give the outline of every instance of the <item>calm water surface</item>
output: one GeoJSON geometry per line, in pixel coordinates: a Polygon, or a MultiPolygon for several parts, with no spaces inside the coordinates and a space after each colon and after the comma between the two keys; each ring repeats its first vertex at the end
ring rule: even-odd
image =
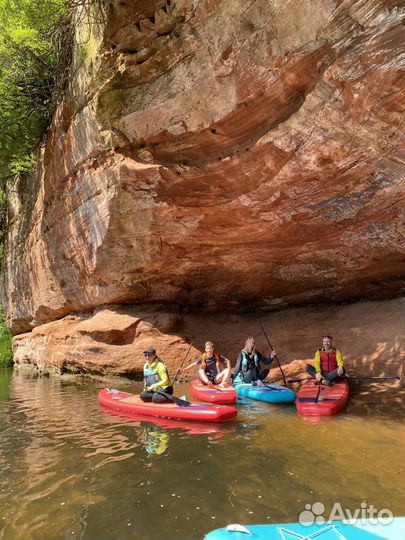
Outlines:
{"type": "MultiPolygon", "coordinates": [[[[96,397],[103,384],[81,379],[37,378],[17,371],[0,370],[0,538],[7,540],[106,539],[124,540],[201,539],[206,532],[229,523],[266,523],[295,522],[307,503],[322,502],[329,512],[335,502],[354,511],[364,501],[380,509],[389,507],[395,515],[405,515],[405,431],[402,401],[378,392],[356,393],[345,414],[318,422],[304,419],[298,416],[293,405],[277,406],[247,402],[239,405],[238,419],[232,423],[215,426],[160,421],[157,425],[146,418],[128,419],[100,410],[96,397]]],[[[176,391],[188,394],[186,384],[176,391]]]]}

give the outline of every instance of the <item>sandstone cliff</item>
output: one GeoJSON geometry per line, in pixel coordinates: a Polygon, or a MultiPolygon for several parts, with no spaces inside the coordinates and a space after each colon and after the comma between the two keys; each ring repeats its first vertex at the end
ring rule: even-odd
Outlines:
{"type": "MultiPolygon", "coordinates": [[[[32,365],[41,372],[85,374],[95,376],[122,376],[132,379],[141,379],[143,362],[142,351],[152,345],[156,347],[159,355],[166,361],[172,376],[186,356],[186,365],[199,356],[206,340],[214,340],[218,351],[230,359],[233,366],[249,334],[255,336],[259,350],[268,355],[269,347],[254,317],[248,314],[216,314],[196,313],[185,316],[174,313],[143,306],[120,307],[110,306],[91,315],[69,316],[57,321],[42,325],[27,333],[14,337],[15,361],[17,366],[32,365]]],[[[315,351],[321,344],[321,335],[333,332],[334,343],[343,353],[349,373],[362,375],[403,376],[405,359],[403,337],[404,313],[404,300],[394,299],[384,301],[359,303],[339,306],[294,308],[260,316],[288,378],[300,377],[307,362],[313,362],[315,351]]],[[[270,376],[274,380],[281,379],[279,370],[274,362],[270,376]]],[[[196,370],[190,370],[181,377],[189,379],[196,375],[196,370]]]]}
{"type": "Polygon", "coordinates": [[[165,305],[197,310],[275,309],[298,304],[384,298],[404,294],[403,205],[405,99],[403,2],[391,0],[232,0],[135,0],[111,3],[105,18],[79,28],[69,91],[50,129],[29,211],[21,218],[26,202],[14,201],[5,273],[9,323],[15,335],[74,313],[91,313],[97,306],[131,304],[165,305]]]}

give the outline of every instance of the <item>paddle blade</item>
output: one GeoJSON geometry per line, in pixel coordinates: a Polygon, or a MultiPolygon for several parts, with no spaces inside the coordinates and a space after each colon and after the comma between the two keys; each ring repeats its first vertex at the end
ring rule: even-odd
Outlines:
{"type": "Polygon", "coordinates": [[[182,407],[188,407],[192,404],[190,402],[184,399],[176,398],[175,398],[172,396],[173,401],[179,406],[182,407]]]}

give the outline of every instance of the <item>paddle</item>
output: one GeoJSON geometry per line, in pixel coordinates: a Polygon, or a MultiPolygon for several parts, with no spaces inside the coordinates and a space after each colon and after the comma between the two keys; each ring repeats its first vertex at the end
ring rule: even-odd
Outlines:
{"type": "Polygon", "coordinates": [[[159,390],[153,390],[153,392],[166,398],[167,400],[172,402],[176,404],[181,407],[188,407],[192,405],[189,401],[178,398],[172,395],[168,394],[163,391],[159,390]]]}
{"type": "Polygon", "coordinates": [[[367,380],[377,380],[375,381],[384,380],[400,380],[400,377],[398,376],[388,377],[368,376],[364,377],[350,376],[346,376],[347,379],[356,381],[367,380]]]}
{"type": "Polygon", "coordinates": [[[318,386],[317,394],[315,398],[315,403],[318,403],[319,402],[319,398],[321,390],[321,385],[318,386]]]}
{"type": "MultiPolygon", "coordinates": [[[[350,376],[346,375],[341,377],[341,378],[345,378],[349,380],[359,381],[364,380],[377,380],[375,381],[384,380],[399,380],[400,378],[399,376],[391,377],[382,377],[374,376],[364,377],[350,376]]],[[[295,383],[302,382],[308,380],[315,380],[314,378],[310,377],[307,378],[297,379],[286,381],[289,383],[295,383]]]]}
{"type": "Polygon", "coordinates": [[[189,353],[193,345],[192,343],[191,343],[184,357],[182,362],[178,368],[175,374],[172,384],[173,387],[175,383],[183,365],[188,356],[189,353]]]}
{"type": "Polygon", "coordinates": [[[297,383],[309,380],[315,380],[315,378],[311,377],[306,377],[308,378],[295,379],[291,380],[291,379],[287,381],[289,384],[293,383],[297,383]]]}
{"type": "MultiPolygon", "coordinates": [[[[267,341],[269,345],[271,353],[274,350],[267,335],[263,326],[260,320],[258,319],[256,319],[267,341]]],[[[282,369],[279,361],[277,357],[277,355],[275,355],[274,358],[276,359],[277,363],[282,375],[285,387],[287,384],[287,383],[285,375],[282,369]]]]}

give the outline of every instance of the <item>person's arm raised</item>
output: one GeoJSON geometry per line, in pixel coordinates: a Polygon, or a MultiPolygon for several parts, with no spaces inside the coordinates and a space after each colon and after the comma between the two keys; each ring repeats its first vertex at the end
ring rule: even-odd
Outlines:
{"type": "Polygon", "coordinates": [[[197,365],[197,361],[193,361],[192,363],[185,367],[180,369],[180,373],[181,373],[188,370],[192,367],[197,365]]]}

